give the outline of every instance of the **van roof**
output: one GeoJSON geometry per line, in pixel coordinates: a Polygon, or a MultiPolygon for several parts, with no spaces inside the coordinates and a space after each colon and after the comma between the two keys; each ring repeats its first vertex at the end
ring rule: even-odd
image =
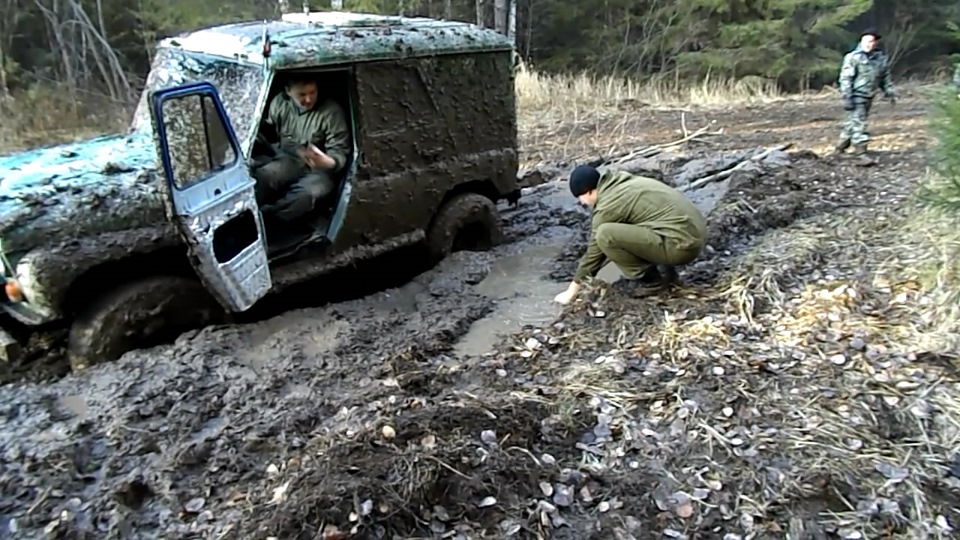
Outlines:
{"type": "Polygon", "coordinates": [[[160,47],[177,47],[194,52],[210,54],[263,64],[263,37],[265,31],[270,40],[270,65],[275,69],[286,69],[369,60],[483,51],[512,50],[513,45],[507,37],[494,31],[465,22],[333,11],[286,14],[279,20],[241,22],[202,29],[162,40],[160,47]]]}

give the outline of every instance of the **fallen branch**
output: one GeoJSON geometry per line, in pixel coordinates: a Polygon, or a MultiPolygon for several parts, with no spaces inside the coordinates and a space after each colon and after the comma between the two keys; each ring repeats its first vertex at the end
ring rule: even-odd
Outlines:
{"type": "MultiPolygon", "coordinates": [[[[706,135],[722,135],[723,129],[708,132],[708,126],[687,134],[681,138],[667,143],[659,144],[621,154],[616,157],[601,157],[585,162],[593,167],[607,166],[620,166],[638,160],[656,156],[668,149],[685,143],[706,135]]],[[[533,187],[544,183],[565,173],[567,166],[566,162],[561,164],[543,164],[527,169],[522,169],[518,172],[517,176],[520,187],[533,187]]],[[[638,169],[625,169],[631,172],[644,171],[650,173],[642,167],[638,169]]],[[[577,158],[576,162],[583,162],[577,158]]],[[[686,133],[685,124],[683,129],[686,133]]]]}
{"type": "Polygon", "coordinates": [[[723,180],[729,177],[735,172],[750,163],[760,161],[764,159],[774,152],[785,150],[793,146],[793,143],[785,143],[780,145],[770,148],[751,157],[744,159],[727,169],[696,180],[681,188],[680,191],[688,191],[696,189],[710,183],[723,180]]]}
{"type": "Polygon", "coordinates": [[[706,126],[686,135],[678,140],[641,149],[632,151],[615,158],[605,160],[603,164],[613,165],[629,161],[640,158],[647,158],[655,156],[661,153],[666,149],[677,146],[696,139],[705,135],[719,135],[723,133],[722,129],[713,132],[709,132],[706,126]]]}
{"type": "MultiPolygon", "coordinates": [[[[615,154],[600,155],[591,158],[587,157],[577,157],[573,161],[577,163],[582,163],[596,167],[607,164],[615,164],[640,158],[647,158],[656,156],[667,149],[690,141],[706,135],[720,135],[724,132],[722,128],[715,131],[708,131],[708,127],[701,128],[691,133],[686,129],[685,120],[682,123],[683,137],[677,140],[665,143],[615,154]]],[[[715,123],[714,120],[711,125],[715,123]]]]}

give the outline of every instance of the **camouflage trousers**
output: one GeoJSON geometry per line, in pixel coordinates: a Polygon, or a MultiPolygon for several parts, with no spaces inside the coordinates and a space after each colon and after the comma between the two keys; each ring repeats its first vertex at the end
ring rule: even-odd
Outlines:
{"type": "Polygon", "coordinates": [[[694,247],[681,249],[676,246],[674,242],[661,236],[648,227],[626,223],[604,223],[599,226],[594,234],[598,246],[607,258],[614,263],[627,278],[638,278],[656,264],[671,266],[688,264],[698,257],[705,243],[703,238],[694,239],[694,247]]]}
{"type": "Polygon", "coordinates": [[[867,130],[867,122],[872,103],[870,100],[854,100],[854,109],[850,111],[845,111],[846,115],[843,124],[841,135],[841,140],[848,141],[855,145],[866,144],[869,140],[869,134],[867,130]]]}
{"type": "Polygon", "coordinates": [[[311,170],[298,159],[289,155],[281,154],[254,169],[253,175],[257,182],[256,192],[258,204],[265,215],[272,215],[285,222],[297,221],[313,211],[317,202],[327,197],[333,192],[335,185],[331,175],[324,171],[311,170]]]}

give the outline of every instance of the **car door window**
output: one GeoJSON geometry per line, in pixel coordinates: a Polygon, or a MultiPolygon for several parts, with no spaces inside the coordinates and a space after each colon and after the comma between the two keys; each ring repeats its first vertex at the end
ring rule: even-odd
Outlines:
{"type": "Polygon", "coordinates": [[[163,116],[166,134],[169,143],[170,172],[177,189],[185,189],[234,164],[237,159],[236,151],[231,142],[226,126],[214,101],[209,94],[195,94],[164,100],[163,105],[163,116]]]}

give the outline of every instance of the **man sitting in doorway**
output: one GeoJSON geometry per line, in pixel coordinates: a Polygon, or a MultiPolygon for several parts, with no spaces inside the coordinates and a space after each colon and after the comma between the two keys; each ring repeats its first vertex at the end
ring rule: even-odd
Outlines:
{"type": "Polygon", "coordinates": [[[257,182],[257,199],[267,223],[282,222],[285,229],[303,224],[302,220],[314,209],[317,202],[326,199],[336,188],[334,176],[343,170],[351,154],[351,140],[348,120],[343,108],[331,98],[318,103],[318,86],[315,80],[301,76],[293,76],[287,81],[284,92],[277,94],[270,102],[265,123],[274,128],[279,137],[279,143],[272,145],[273,156],[255,158],[252,173],[257,182]]]}

